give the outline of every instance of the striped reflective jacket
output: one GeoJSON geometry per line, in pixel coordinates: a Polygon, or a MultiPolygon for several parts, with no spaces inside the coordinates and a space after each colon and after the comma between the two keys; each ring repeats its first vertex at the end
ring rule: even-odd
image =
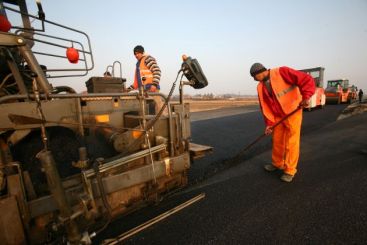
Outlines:
{"type": "MultiPolygon", "coordinates": [[[[281,108],[285,114],[289,114],[291,112],[296,109],[302,100],[302,96],[299,87],[296,85],[285,82],[280,73],[279,68],[275,68],[270,70],[270,85],[273,92],[281,108]]],[[[264,100],[264,95],[263,91],[265,84],[264,82],[259,82],[257,88],[259,99],[260,105],[265,118],[271,122],[275,122],[275,116],[272,109],[270,107],[264,100]]]]}
{"type": "Polygon", "coordinates": [[[131,88],[138,89],[140,83],[141,84],[143,85],[145,90],[149,90],[152,85],[156,86],[159,91],[160,87],[159,84],[161,76],[161,71],[156,61],[152,56],[148,55],[147,56],[143,56],[137,63],[135,74],[134,82],[131,88]]]}

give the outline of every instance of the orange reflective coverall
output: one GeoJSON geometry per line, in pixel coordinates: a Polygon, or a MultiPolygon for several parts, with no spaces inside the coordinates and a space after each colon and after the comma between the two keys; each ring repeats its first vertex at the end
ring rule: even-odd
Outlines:
{"type": "MultiPolygon", "coordinates": [[[[302,100],[310,98],[315,91],[315,86],[312,77],[304,73],[298,74],[300,72],[286,67],[271,69],[269,83],[259,82],[257,89],[258,91],[260,105],[267,125],[271,126],[288,114],[295,110],[299,105],[302,100]],[[282,75],[281,69],[283,69],[283,73],[286,78],[285,80],[282,75]]],[[[297,171],[297,166],[299,158],[300,138],[300,134],[302,119],[302,110],[299,110],[273,129],[272,164],[276,167],[283,170],[285,174],[295,175],[297,171]]]]}

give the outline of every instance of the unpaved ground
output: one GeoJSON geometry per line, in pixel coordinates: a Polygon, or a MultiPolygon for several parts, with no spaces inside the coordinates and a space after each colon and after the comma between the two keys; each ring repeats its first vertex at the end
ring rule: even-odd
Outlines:
{"type": "Polygon", "coordinates": [[[190,112],[206,111],[219,109],[226,108],[240,107],[250,105],[257,105],[258,103],[258,99],[256,98],[246,98],[248,99],[228,100],[185,100],[185,102],[190,103],[190,112]]]}
{"type": "Polygon", "coordinates": [[[348,106],[343,112],[339,115],[338,120],[343,119],[348,117],[358,115],[356,114],[361,114],[367,111],[367,101],[363,101],[362,103],[357,102],[348,106]]]}

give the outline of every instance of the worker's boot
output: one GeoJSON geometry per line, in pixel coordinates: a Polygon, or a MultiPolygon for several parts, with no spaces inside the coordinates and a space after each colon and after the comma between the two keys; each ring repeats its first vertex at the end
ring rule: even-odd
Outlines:
{"type": "Polygon", "coordinates": [[[294,176],[289,174],[284,173],[280,178],[282,181],[287,182],[288,182],[288,183],[292,181],[294,176]]]}
{"type": "Polygon", "coordinates": [[[265,166],[264,164],[264,169],[269,172],[272,172],[277,170],[278,168],[277,169],[274,165],[270,164],[266,164],[265,166]]]}

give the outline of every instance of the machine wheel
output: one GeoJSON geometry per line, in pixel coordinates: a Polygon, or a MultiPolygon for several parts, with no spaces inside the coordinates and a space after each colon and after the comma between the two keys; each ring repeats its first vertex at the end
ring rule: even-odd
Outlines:
{"type": "MultiPolygon", "coordinates": [[[[69,129],[58,127],[47,129],[49,145],[49,149],[52,153],[55,160],[58,171],[61,178],[64,178],[80,172],[80,170],[72,166],[72,162],[78,160],[78,149],[80,146],[79,138],[69,129]]],[[[35,157],[43,148],[43,143],[40,135],[40,131],[34,131],[12,149],[13,155],[16,160],[22,163],[25,170],[28,170],[35,190],[38,196],[49,194],[46,177],[42,170],[41,162],[35,157]]]]}

